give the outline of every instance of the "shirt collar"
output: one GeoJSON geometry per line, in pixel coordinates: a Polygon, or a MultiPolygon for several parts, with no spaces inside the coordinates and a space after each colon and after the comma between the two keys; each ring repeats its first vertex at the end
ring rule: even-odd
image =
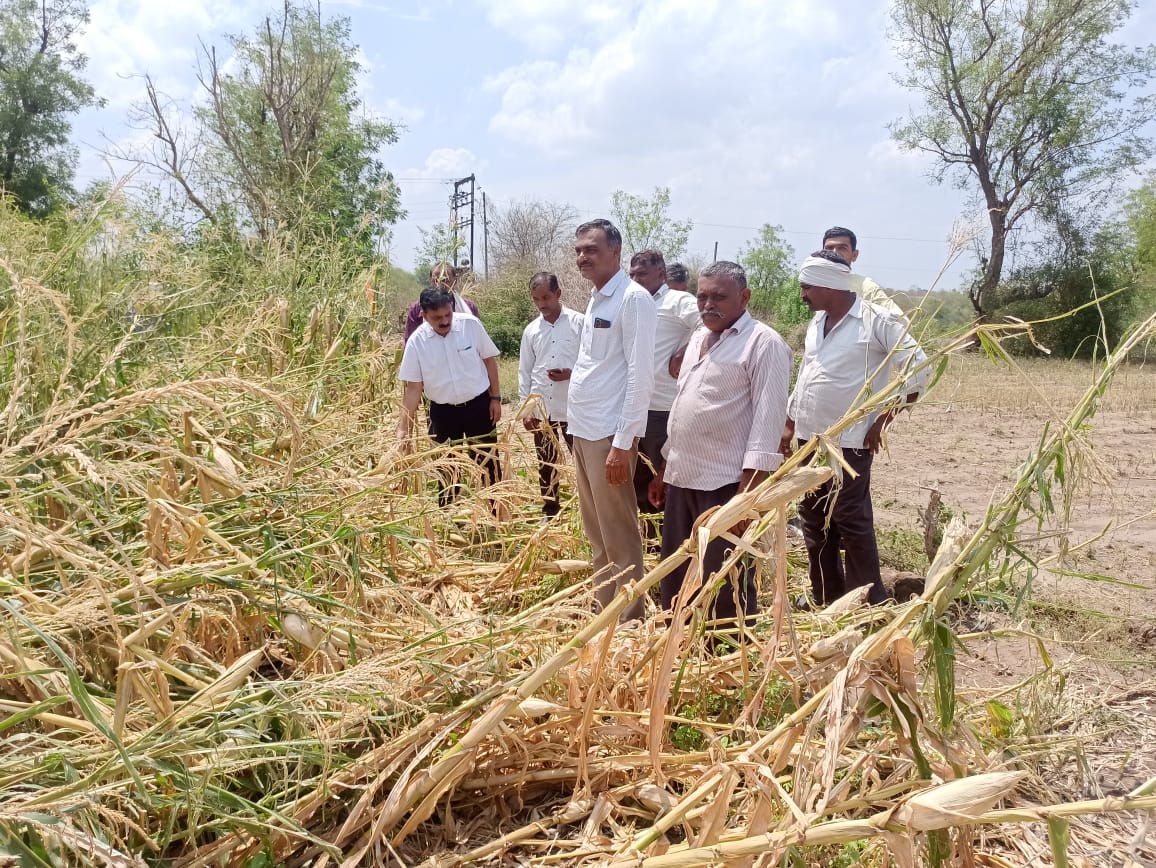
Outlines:
{"type": "Polygon", "coordinates": [[[665,283],[663,283],[658,290],[654,293],[653,298],[656,302],[663,297],[669,292],[669,286],[665,283]]]}
{"type": "Polygon", "coordinates": [[[616,293],[625,283],[629,282],[629,279],[624,271],[620,268],[616,274],[600,289],[592,291],[605,297],[613,297],[616,293]]]}

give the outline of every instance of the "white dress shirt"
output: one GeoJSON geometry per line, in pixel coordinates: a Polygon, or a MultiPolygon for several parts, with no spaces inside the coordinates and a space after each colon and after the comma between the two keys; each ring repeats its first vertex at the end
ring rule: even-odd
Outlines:
{"type": "Polygon", "coordinates": [[[787,414],[787,402],[794,355],[776,331],[745,312],[700,359],[701,348],[710,331],[703,325],[692,334],[678,379],[678,392],[668,421],[668,439],[663,451],[666,459],[665,482],[682,488],[709,491],[740,481],[744,469],[774,471],[782,462],[779,445],[787,414]]]}
{"type": "Polygon", "coordinates": [[[907,318],[901,307],[891,299],[878,283],[869,277],[852,273],[850,289],[864,300],[882,308],[897,319],[907,322],[907,318]]]}
{"type": "Polygon", "coordinates": [[[634,282],[621,270],[599,290],[594,290],[587,309],[578,358],[572,368],[567,411],[569,431],[573,436],[594,441],[612,436],[614,448],[629,449],[645,433],[646,419],[653,386],[656,311],[650,293],[634,282]]]}
{"type": "Polygon", "coordinates": [[[483,360],[498,356],[499,351],[478,319],[470,314],[454,312],[450,332],[443,338],[427,322],[423,322],[406,343],[398,375],[404,382],[421,382],[425,393],[432,402],[443,404],[464,404],[489,388],[489,379],[483,360]]]}
{"type": "MultiPolygon", "coordinates": [[[[906,323],[892,316],[883,309],[856,296],[853,306],[824,338],[823,331],[828,315],[822,310],[813,317],[807,330],[803,360],[788,408],[789,416],[795,420],[795,437],[805,440],[828,429],[852,407],[865,384],[869,384],[868,394],[880,389],[895,377],[926,361],[926,355],[908,332],[906,323]]],[[[874,413],[843,431],[839,444],[846,448],[862,449],[867,431],[879,415],[874,413]]],[[[907,377],[900,401],[908,394],[920,392],[925,388],[928,373],[926,369],[907,377]]]]}
{"type": "MultiPolygon", "coordinates": [[[[541,315],[526,326],[521,339],[519,363],[519,396],[522,403],[532,394],[541,395],[549,420],[566,421],[569,380],[554,381],[546,373],[552,369],[572,369],[578,355],[584,318],[583,314],[563,306],[557,320],[551,324],[541,315]]],[[[525,415],[530,418],[538,418],[540,414],[532,403],[525,415]]]]}
{"type": "Polygon", "coordinates": [[[687,342],[692,332],[702,324],[696,298],[691,294],[674,290],[665,284],[652,296],[656,309],[654,388],[649,407],[649,411],[670,411],[678,389],[678,380],[669,375],[669,362],[672,355],[687,342]]]}

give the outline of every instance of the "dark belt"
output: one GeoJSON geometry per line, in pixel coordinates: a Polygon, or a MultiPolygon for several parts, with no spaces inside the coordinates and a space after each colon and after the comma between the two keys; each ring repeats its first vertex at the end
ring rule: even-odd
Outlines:
{"type": "Polygon", "coordinates": [[[488,399],[489,395],[489,388],[464,402],[456,403],[436,402],[431,400],[431,404],[435,404],[439,406],[456,407],[463,407],[475,402],[484,396],[488,399]]]}

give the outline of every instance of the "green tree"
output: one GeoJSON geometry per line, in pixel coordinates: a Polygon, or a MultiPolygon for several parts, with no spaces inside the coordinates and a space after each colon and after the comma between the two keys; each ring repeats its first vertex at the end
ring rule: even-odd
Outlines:
{"type": "Polygon", "coordinates": [[[667,261],[674,261],[683,256],[693,224],[691,220],[681,221],[673,220],[667,214],[671,199],[669,187],[656,187],[653,197],[638,196],[618,189],[612,195],[611,214],[612,220],[622,233],[624,253],[627,258],[642,249],[655,249],[661,251],[667,261]]]}
{"type": "Polygon", "coordinates": [[[73,193],[72,184],[77,154],[68,144],[72,116],[82,108],[101,104],[90,85],[81,76],[87,60],[74,43],[75,34],[89,21],[85,4],[76,0],[0,0],[0,188],[14,197],[21,210],[34,216],[44,216],[73,193]]]}
{"type": "Polygon", "coordinates": [[[755,315],[768,320],[780,330],[809,320],[810,311],[800,299],[795,265],[796,259],[795,251],[782,237],[783,227],[764,224],[758,237],[747,245],[740,254],[739,261],[746,271],[751,294],[750,308],[755,315]]]}
{"type": "Polygon", "coordinates": [[[231,37],[232,58],[219,61],[215,49],[203,49],[201,82],[207,100],[195,110],[195,140],[205,143],[200,149],[187,147],[189,139],[171,118],[171,104],[147,81],[148,101],[139,116],[148,123],[156,143],[145,161],[163,170],[183,190],[190,206],[212,224],[237,227],[265,242],[284,239],[303,247],[336,239],[347,243],[364,260],[371,255],[401,214],[397,185],[377,155],[382,147],[398,140],[395,125],[364,114],[356,86],[358,65],[347,18],[322,21],[315,7],[298,2],[286,2],[280,14],[267,18],[254,36],[231,37]]]}
{"type": "Polygon", "coordinates": [[[1136,314],[1142,317],[1156,309],[1156,172],[1148,176],[1144,184],[1130,194],[1125,207],[1126,226],[1131,248],[1136,294],[1134,305],[1136,314]]]}
{"type": "Polygon", "coordinates": [[[424,287],[429,285],[431,272],[434,265],[440,262],[454,263],[455,253],[459,253],[465,244],[452,227],[452,220],[445,223],[436,224],[430,229],[419,227],[421,242],[415,249],[416,262],[415,274],[424,287]]]}
{"type": "Polygon", "coordinates": [[[1156,48],[1130,49],[1110,41],[1132,12],[1131,0],[896,0],[892,9],[892,38],[906,69],[896,80],[923,97],[923,108],[891,126],[892,135],[904,148],[925,151],[938,160],[932,176],[939,183],[949,176],[962,187],[975,189],[987,214],[990,231],[969,296],[978,318],[986,317],[1003,274],[1014,230],[1035,221],[1038,227],[1090,207],[1126,173],[1151,155],[1153,148],[1140,129],[1152,117],[1152,97],[1126,98],[1125,91],[1141,89],[1156,69],[1156,48]]]}

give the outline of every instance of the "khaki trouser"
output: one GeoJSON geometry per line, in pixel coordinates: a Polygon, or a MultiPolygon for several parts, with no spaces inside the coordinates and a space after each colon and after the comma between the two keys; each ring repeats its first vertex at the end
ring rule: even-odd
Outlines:
{"type": "MultiPolygon", "coordinates": [[[[637,461],[637,449],[632,448],[628,462],[627,483],[614,486],[607,484],[605,463],[612,444],[612,438],[593,441],[574,436],[573,444],[580,508],[584,529],[592,547],[596,601],[600,608],[607,605],[625,584],[641,580],[643,573],[643,547],[638,522],[638,509],[632,481],[637,461]]],[[[620,621],[644,618],[644,605],[641,597],[624,611],[620,621]]]]}

